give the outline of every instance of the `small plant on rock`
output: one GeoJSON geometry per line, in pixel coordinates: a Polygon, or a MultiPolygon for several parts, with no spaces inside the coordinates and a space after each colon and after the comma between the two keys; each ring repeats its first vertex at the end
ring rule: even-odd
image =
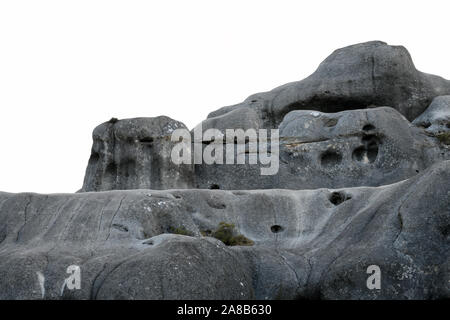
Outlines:
{"type": "Polygon", "coordinates": [[[243,235],[242,234],[238,234],[233,223],[220,222],[217,229],[211,234],[213,237],[221,241],[228,246],[234,246],[238,245],[245,246],[250,246],[254,244],[254,242],[243,235]]]}
{"type": "Polygon", "coordinates": [[[189,236],[193,236],[194,234],[190,231],[183,227],[179,227],[175,228],[170,226],[168,232],[174,234],[189,236]]]}
{"type": "Polygon", "coordinates": [[[450,131],[442,133],[440,133],[436,135],[436,136],[441,143],[448,145],[450,145],[450,131]]]}

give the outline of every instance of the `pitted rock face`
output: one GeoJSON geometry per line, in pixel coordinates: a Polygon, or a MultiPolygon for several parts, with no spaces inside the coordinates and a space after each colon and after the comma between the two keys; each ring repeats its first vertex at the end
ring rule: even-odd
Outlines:
{"type": "Polygon", "coordinates": [[[376,186],[393,183],[415,175],[442,157],[436,140],[423,134],[422,130],[415,127],[396,110],[388,107],[354,110],[332,113],[325,113],[309,110],[292,111],[285,116],[279,127],[280,133],[280,166],[278,174],[271,176],[260,176],[260,165],[196,165],[195,174],[198,187],[207,189],[216,184],[220,189],[266,189],[275,188],[294,189],[335,188],[361,186],[376,186]]]}
{"type": "MultiPolygon", "coordinates": [[[[241,104],[225,107],[211,113],[202,124],[202,131],[217,129],[225,133],[225,129],[280,129],[281,138],[279,171],[276,175],[261,176],[261,164],[248,164],[251,151],[245,150],[246,164],[220,164],[174,165],[169,157],[174,143],[169,142],[172,131],[177,128],[186,128],[183,124],[167,117],[130,119],[105,123],[96,128],[93,135],[94,143],[82,191],[149,188],[156,189],[175,188],[244,189],[289,188],[298,189],[329,187],[376,186],[409,178],[436,161],[449,158],[449,153],[438,149],[439,141],[423,135],[423,130],[412,126],[407,119],[412,120],[424,111],[435,97],[450,93],[450,81],[417,71],[407,50],[400,46],[390,46],[383,42],[375,41],[350,46],[337,50],[324,60],[313,74],[304,80],[287,84],[266,92],[252,95],[241,104]]],[[[417,122],[431,124],[429,130],[448,128],[447,114],[448,106],[446,97],[440,97],[431,105],[430,110],[418,118],[417,122]]]]}
{"type": "MultiPolygon", "coordinates": [[[[245,144],[239,154],[245,154],[247,164],[175,165],[171,160],[173,130],[186,128],[182,123],[165,117],[110,120],[94,129],[92,149],[82,191],[109,191],[43,195],[32,193],[15,194],[0,192],[0,299],[319,299],[449,299],[450,163],[450,150],[447,146],[450,96],[438,97],[412,125],[409,121],[424,111],[434,97],[450,93],[449,81],[417,71],[406,49],[379,42],[369,42],[337,50],[320,65],[316,72],[305,80],[284,85],[269,92],[253,95],[241,104],[220,109],[203,122],[203,129],[279,129],[280,138],[279,171],[275,175],[261,176],[261,164],[248,165],[250,154],[255,155],[248,142],[236,140],[232,147],[245,144]],[[66,288],[67,266],[79,265],[82,285],[78,291],[66,288]],[[378,266],[382,273],[381,289],[369,290],[367,268],[372,265],[378,266]],[[227,241],[224,226],[228,226],[228,236],[241,241],[227,241]],[[241,190],[203,190],[199,188],[241,190]]],[[[217,141],[205,139],[201,141],[204,149],[217,141]]]]}
{"type": "Polygon", "coordinates": [[[449,268],[450,185],[450,161],[443,161],[405,181],[376,188],[363,187],[334,190],[259,190],[235,191],[213,190],[139,190],[43,195],[31,193],[13,194],[0,192],[0,275],[0,299],[271,299],[448,299],[450,295],[448,284],[449,268]],[[234,224],[240,233],[254,242],[251,246],[227,246],[219,240],[203,236],[207,230],[214,230],[222,220],[234,224]],[[74,264],[80,266],[82,283],[80,290],[64,290],[64,281],[67,277],[66,267],[74,264]],[[376,264],[382,269],[382,290],[369,290],[366,285],[367,267],[376,264]],[[185,229],[191,236],[167,234],[177,228],[185,229]],[[45,283],[44,291],[40,288],[36,272],[40,272],[45,283]]]}
{"type": "Polygon", "coordinates": [[[378,106],[390,106],[396,109],[411,121],[423,112],[435,97],[442,95],[450,94],[450,82],[440,77],[420,72],[415,67],[408,51],[403,46],[391,46],[379,41],[375,41],[353,45],[335,51],[321,63],[317,70],[310,76],[303,80],[286,84],[267,92],[254,94],[241,103],[236,105],[224,107],[209,114],[208,118],[204,122],[203,127],[208,128],[219,123],[218,129],[233,128],[238,128],[241,122],[235,123],[234,118],[247,118],[248,109],[253,109],[259,120],[253,119],[249,124],[258,122],[260,127],[271,128],[276,128],[288,112],[295,110],[315,110],[325,112],[332,112],[378,106]]]}
{"type": "Polygon", "coordinates": [[[450,95],[437,97],[433,100],[432,104],[426,109],[426,111],[413,121],[413,124],[425,128],[426,131],[433,134],[439,134],[444,133],[450,131],[450,95]]]}
{"type": "Polygon", "coordinates": [[[93,145],[86,173],[82,191],[95,191],[129,189],[155,189],[188,188],[191,180],[191,168],[185,165],[180,168],[171,161],[171,153],[174,143],[171,142],[171,133],[177,129],[187,129],[184,124],[164,116],[152,118],[138,118],[121,120],[113,119],[98,126],[93,133],[93,145]]]}

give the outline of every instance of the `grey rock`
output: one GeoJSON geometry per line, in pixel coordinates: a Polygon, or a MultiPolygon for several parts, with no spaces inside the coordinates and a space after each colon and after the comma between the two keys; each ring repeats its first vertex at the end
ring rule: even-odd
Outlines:
{"type": "Polygon", "coordinates": [[[296,189],[335,188],[361,186],[378,186],[403,180],[415,175],[437,161],[450,158],[450,154],[441,152],[438,141],[424,133],[422,129],[416,128],[395,109],[387,107],[353,110],[334,113],[325,113],[309,110],[300,110],[292,111],[285,116],[279,127],[280,133],[280,166],[277,175],[262,176],[260,172],[261,164],[250,165],[247,157],[246,164],[223,165],[209,164],[196,165],[194,170],[197,188],[243,189],[264,189],[277,188],[296,189]]]}
{"type": "Polygon", "coordinates": [[[437,134],[446,132],[450,131],[450,95],[442,96],[436,97],[428,108],[418,117],[413,121],[414,125],[422,127],[428,132],[432,134],[437,134]]]}
{"type": "MultiPolygon", "coordinates": [[[[417,71],[406,48],[389,46],[381,42],[369,42],[340,49],[328,57],[310,77],[250,97],[242,103],[212,112],[202,124],[202,129],[247,129],[278,128],[280,133],[279,171],[274,175],[262,176],[260,164],[248,164],[248,159],[256,155],[245,141],[234,141],[233,147],[245,156],[247,164],[177,165],[171,161],[173,130],[187,128],[181,122],[165,117],[110,120],[94,129],[92,150],[82,189],[74,194],[0,193],[0,299],[365,299],[450,299],[450,226],[450,150],[443,139],[448,138],[450,83],[442,78],[417,71]],[[222,222],[235,225],[235,232],[251,240],[251,245],[228,246],[211,236],[222,222]],[[381,271],[381,289],[367,288],[368,266],[377,265],[381,271]],[[81,287],[73,290],[68,283],[68,267],[76,265],[81,270],[81,287]]],[[[217,142],[201,140],[202,148],[217,142]]]]}
{"type": "Polygon", "coordinates": [[[409,179],[387,186],[338,189],[229,191],[219,190],[135,190],[43,195],[0,193],[0,222],[2,227],[0,249],[0,299],[164,299],[277,299],[445,299],[450,297],[449,279],[450,161],[443,161],[409,179]],[[225,247],[219,240],[201,236],[202,231],[216,227],[221,220],[235,224],[240,233],[254,241],[254,246],[225,247]],[[63,288],[67,265],[80,265],[82,277],[81,290],[63,288]],[[366,285],[368,265],[378,265],[382,271],[381,289],[369,290],[366,285]],[[184,227],[193,237],[166,234],[174,227],[184,227]],[[45,292],[40,289],[38,272],[43,276],[45,292]]]}
{"type": "Polygon", "coordinates": [[[188,166],[179,167],[171,162],[171,153],[174,143],[170,140],[172,132],[177,129],[187,128],[184,124],[164,116],[152,118],[138,118],[119,120],[113,119],[98,126],[93,133],[93,145],[83,184],[81,191],[94,191],[150,188],[154,189],[187,188],[192,179],[191,174],[192,168],[188,166]]]}
{"type": "Polygon", "coordinates": [[[337,112],[352,109],[368,108],[379,106],[390,106],[396,109],[411,121],[423,112],[435,97],[442,95],[450,94],[450,82],[440,77],[420,72],[415,67],[408,51],[402,46],[391,46],[379,41],[372,41],[342,48],[335,51],[321,63],[316,71],[304,80],[286,84],[269,91],[252,95],[240,104],[224,107],[209,114],[208,118],[203,123],[203,127],[208,128],[214,126],[219,129],[234,128],[276,128],[288,112],[295,110],[315,110],[323,112],[337,112]],[[248,116],[250,110],[254,110],[250,119],[248,116]],[[237,121],[235,119],[249,119],[237,121]]]}
{"type": "MultiPolygon", "coordinates": [[[[252,95],[241,104],[225,107],[213,112],[201,123],[203,132],[209,129],[220,129],[225,135],[225,129],[280,129],[280,161],[279,170],[276,175],[261,176],[261,164],[248,164],[252,153],[246,144],[243,151],[247,164],[231,165],[189,164],[175,165],[170,158],[171,148],[175,145],[169,140],[173,129],[186,127],[181,123],[166,117],[129,119],[111,123],[104,123],[94,130],[92,152],[81,191],[97,191],[147,188],[156,189],[181,188],[259,189],[282,188],[296,189],[353,187],[358,186],[377,186],[402,180],[411,177],[436,162],[450,158],[449,148],[440,148],[438,139],[427,137],[427,133],[448,129],[448,96],[438,97],[444,94],[450,94],[450,81],[417,71],[407,50],[400,46],[390,46],[382,42],[374,41],[354,45],[337,50],[324,60],[312,75],[301,81],[286,84],[271,91],[252,95]],[[425,130],[411,126],[407,119],[412,120],[424,111],[436,96],[429,109],[414,121],[417,127],[429,127],[425,130]]],[[[211,141],[202,141],[204,150],[211,141]]],[[[235,157],[236,162],[238,143],[237,141],[235,157]]]]}

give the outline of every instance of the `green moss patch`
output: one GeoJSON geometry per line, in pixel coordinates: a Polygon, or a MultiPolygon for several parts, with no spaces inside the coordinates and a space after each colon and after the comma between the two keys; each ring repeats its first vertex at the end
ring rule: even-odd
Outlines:
{"type": "Polygon", "coordinates": [[[442,133],[436,135],[436,136],[441,143],[448,145],[450,145],[450,131],[442,133]]]}
{"type": "Polygon", "coordinates": [[[216,230],[211,233],[211,236],[221,241],[228,246],[250,246],[254,244],[254,242],[243,235],[238,233],[235,228],[235,225],[231,223],[220,222],[216,230]]]}

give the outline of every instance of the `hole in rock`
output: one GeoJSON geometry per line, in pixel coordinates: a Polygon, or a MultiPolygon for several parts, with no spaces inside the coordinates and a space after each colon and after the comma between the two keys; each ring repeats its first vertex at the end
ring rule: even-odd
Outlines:
{"type": "Polygon", "coordinates": [[[344,194],[346,193],[338,192],[334,192],[330,195],[329,200],[330,202],[336,206],[352,198],[351,197],[351,196],[344,194]]]}
{"type": "Polygon", "coordinates": [[[328,118],[324,118],[323,121],[324,126],[327,127],[332,127],[336,126],[337,122],[338,124],[338,119],[328,118]]]}
{"type": "Polygon", "coordinates": [[[446,225],[444,226],[440,226],[439,228],[442,235],[446,237],[450,234],[450,225],[446,225]]]}
{"type": "Polygon", "coordinates": [[[154,140],[152,137],[145,137],[140,139],[139,138],[139,142],[143,144],[152,144],[154,140]]]}
{"type": "Polygon", "coordinates": [[[209,207],[216,209],[224,209],[226,208],[226,204],[221,202],[216,199],[207,199],[207,201],[206,201],[209,207]]]}
{"type": "Polygon", "coordinates": [[[89,161],[93,162],[94,161],[98,161],[100,157],[99,153],[94,151],[92,151],[89,161]]]}
{"type": "Polygon", "coordinates": [[[123,232],[127,232],[129,231],[127,227],[121,224],[113,224],[112,227],[118,230],[123,232]]]}
{"type": "MultiPolygon", "coordinates": [[[[364,146],[363,146],[356,148],[353,153],[353,159],[358,161],[365,162],[364,159],[365,161],[366,152],[364,146]]],[[[367,161],[368,163],[368,158],[367,161]]]]}
{"type": "Polygon", "coordinates": [[[367,135],[362,138],[362,140],[363,146],[361,146],[357,148],[353,151],[352,158],[357,161],[365,163],[372,163],[376,160],[378,153],[379,149],[378,144],[379,146],[379,141],[377,137],[374,135],[367,135]]]}
{"type": "Polygon", "coordinates": [[[211,184],[209,188],[210,189],[214,190],[215,189],[220,189],[220,186],[217,184],[211,184]]]}
{"type": "Polygon", "coordinates": [[[272,227],[270,228],[273,233],[278,233],[284,230],[284,228],[282,226],[278,225],[272,225],[274,226],[270,226],[272,227]]]}
{"type": "Polygon", "coordinates": [[[113,175],[115,176],[117,172],[117,165],[113,162],[112,162],[108,164],[105,170],[105,173],[109,175],[113,175]]]}
{"type": "Polygon", "coordinates": [[[362,129],[365,131],[368,131],[373,130],[376,128],[373,126],[374,125],[369,124],[365,125],[362,129]]]}
{"type": "Polygon", "coordinates": [[[338,153],[334,151],[329,150],[325,152],[324,152],[321,157],[321,162],[322,166],[329,167],[337,165],[342,161],[342,156],[338,153]]]}

